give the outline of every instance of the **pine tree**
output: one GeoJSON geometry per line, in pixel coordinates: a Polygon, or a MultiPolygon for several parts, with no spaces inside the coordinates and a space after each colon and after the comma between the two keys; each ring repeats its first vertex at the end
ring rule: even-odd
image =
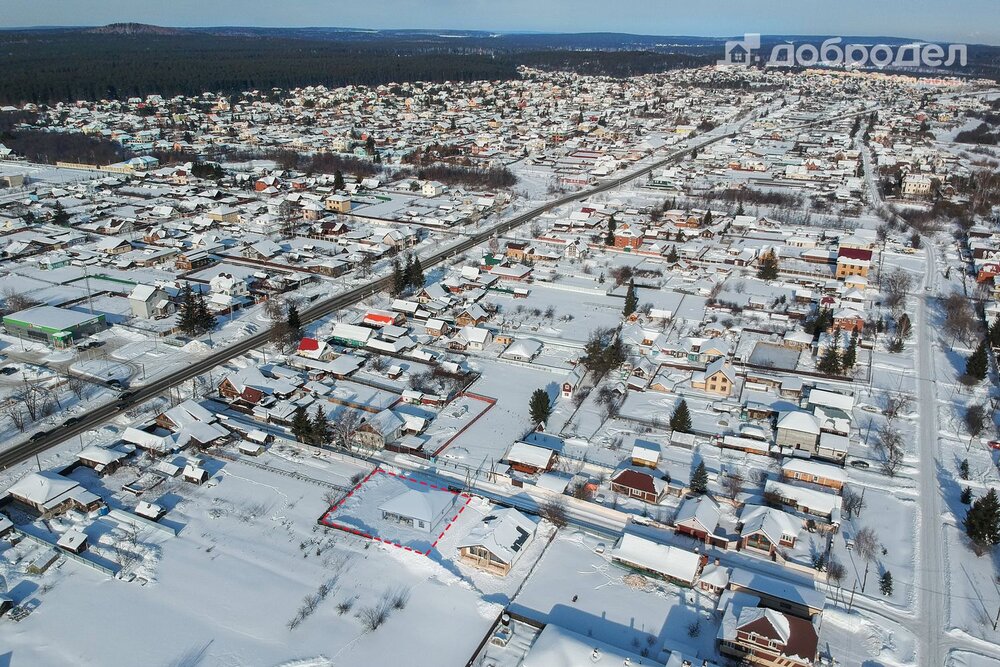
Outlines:
{"type": "Polygon", "coordinates": [[[686,400],[682,399],[673,412],[670,419],[670,426],[672,430],[684,433],[690,432],[691,428],[691,419],[689,409],[687,405],[686,400]]]}
{"type": "Polygon", "coordinates": [[[835,375],[840,373],[841,368],[840,349],[839,351],[840,332],[836,330],[833,334],[833,339],[831,343],[827,348],[817,364],[817,370],[822,373],[830,375],[835,375]]]}
{"type": "Polygon", "coordinates": [[[617,228],[617,223],[615,218],[613,214],[608,218],[607,228],[609,233],[613,236],[617,228]]]}
{"type": "Polygon", "coordinates": [[[739,200],[738,203],[735,215],[741,216],[745,214],[745,211],[744,206],[742,200],[739,200]]]}
{"type": "Polygon", "coordinates": [[[57,202],[55,206],[52,217],[52,222],[57,225],[64,226],[68,225],[70,219],[70,215],[65,210],[61,202],[57,202]]]}
{"type": "Polygon", "coordinates": [[[605,236],[604,242],[606,246],[614,246],[615,242],[614,233],[609,230],[605,236]]]}
{"type": "Polygon", "coordinates": [[[332,438],[332,434],[330,426],[326,416],[318,403],[316,409],[311,425],[311,434],[312,444],[320,446],[329,443],[332,438]]]}
{"type": "Polygon", "coordinates": [[[635,312],[638,306],[638,298],[635,291],[634,280],[630,279],[625,298],[625,303],[622,317],[627,318],[635,312]]]}
{"type": "Polygon", "coordinates": [[[703,494],[707,491],[708,477],[707,471],[704,462],[699,462],[691,478],[690,486],[690,490],[697,494],[703,494]]]}
{"type": "Polygon", "coordinates": [[[286,316],[286,322],[289,332],[290,338],[298,340],[301,336],[302,328],[301,318],[296,306],[292,303],[288,304],[286,316]]]}
{"type": "Polygon", "coordinates": [[[1000,315],[997,315],[989,327],[988,332],[988,338],[991,345],[995,348],[1000,347],[1000,315]]]}
{"type": "Polygon", "coordinates": [[[413,268],[413,259],[412,255],[408,253],[405,258],[405,262],[402,271],[403,283],[404,289],[407,287],[413,286],[412,280],[413,268]]]}
{"type": "Polygon", "coordinates": [[[392,293],[394,297],[398,295],[406,288],[406,280],[403,274],[398,258],[394,258],[392,262],[392,293]]]}
{"type": "Polygon", "coordinates": [[[1000,502],[995,489],[991,488],[987,494],[974,502],[967,513],[964,524],[967,535],[980,552],[984,553],[1000,542],[1000,502]]]}
{"type": "Polygon", "coordinates": [[[961,503],[967,505],[971,504],[972,500],[972,491],[971,487],[966,486],[961,493],[960,499],[961,503]]]}
{"type": "Polygon", "coordinates": [[[293,435],[301,442],[307,442],[312,432],[312,423],[307,415],[305,407],[299,405],[294,411],[290,427],[293,435]]]}
{"type": "Polygon", "coordinates": [[[770,249],[761,256],[757,276],[763,280],[773,280],[777,278],[779,274],[779,267],[777,255],[773,249],[770,249]]]}
{"type": "Polygon", "coordinates": [[[713,218],[712,214],[711,209],[708,209],[705,214],[703,221],[703,226],[709,226],[712,224],[713,218]]]}
{"type": "Polygon", "coordinates": [[[893,582],[891,573],[887,570],[880,578],[880,592],[885,596],[891,596],[893,591],[893,582]]]}
{"type": "Polygon", "coordinates": [[[409,283],[416,288],[423,288],[425,280],[421,263],[420,257],[415,255],[409,276],[409,283]]]}
{"type": "Polygon", "coordinates": [[[346,186],[343,174],[339,169],[335,171],[334,178],[334,185],[333,183],[334,190],[344,190],[346,186]]]}
{"type": "Polygon", "coordinates": [[[984,338],[967,360],[965,372],[967,376],[981,381],[986,377],[988,370],[988,360],[986,342],[984,338]]]}
{"type": "Polygon", "coordinates": [[[195,297],[195,320],[196,332],[200,334],[214,329],[217,320],[208,307],[207,301],[203,293],[199,292],[195,297]]]}
{"type": "Polygon", "coordinates": [[[676,245],[672,245],[667,257],[668,262],[673,263],[677,263],[679,260],[679,256],[676,249],[676,245]]]}
{"type": "Polygon", "coordinates": [[[969,480],[970,476],[970,468],[968,459],[964,459],[960,462],[959,469],[959,473],[962,480],[969,480]]]}
{"type": "Polygon", "coordinates": [[[194,295],[189,283],[185,283],[181,292],[181,303],[178,315],[178,326],[185,334],[192,335],[197,333],[197,307],[194,295]]]}
{"type": "Polygon", "coordinates": [[[552,405],[548,393],[543,389],[536,389],[532,394],[530,398],[529,405],[530,416],[533,424],[538,424],[547,422],[552,412],[552,405]]]}
{"type": "Polygon", "coordinates": [[[842,370],[846,371],[852,369],[856,363],[857,354],[858,336],[856,329],[852,334],[849,345],[841,356],[841,364],[842,370]]]}

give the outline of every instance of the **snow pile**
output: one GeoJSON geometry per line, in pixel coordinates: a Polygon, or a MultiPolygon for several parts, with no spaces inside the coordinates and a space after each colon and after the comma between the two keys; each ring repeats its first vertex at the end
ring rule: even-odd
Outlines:
{"type": "Polygon", "coordinates": [[[196,340],[192,340],[181,348],[183,352],[191,354],[207,353],[211,348],[204,342],[196,340]]]}

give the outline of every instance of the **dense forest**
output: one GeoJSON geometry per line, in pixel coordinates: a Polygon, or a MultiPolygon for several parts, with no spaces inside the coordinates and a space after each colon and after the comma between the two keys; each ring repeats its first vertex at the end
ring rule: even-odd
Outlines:
{"type": "Polygon", "coordinates": [[[101,138],[89,136],[76,132],[55,132],[26,126],[36,122],[36,115],[28,112],[20,111],[0,112],[0,143],[33,162],[48,163],[63,161],[108,164],[134,156],[117,142],[101,138]]]}
{"type": "Polygon", "coordinates": [[[157,93],[165,96],[199,94],[206,91],[235,92],[314,85],[380,84],[395,81],[419,80],[432,81],[516,78],[516,63],[476,53],[448,53],[426,52],[379,43],[363,45],[281,38],[223,37],[202,34],[150,35],[97,34],[76,32],[0,32],[0,104],[127,98],[157,93]]]}
{"type": "MultiPolygon", "coordinates": [[[[711,64],[722,55],[723,41],[715,38],[658,37],[604,33],[553,35],[493,35],[475,32],[383,31],[356,31],[332,28],[270,29],[258,28],[226,28],[174,29],[136,24],[118,24],[98,29],[47,29],[0,31],[0,104],[125,98],[129,96],[225,93],[316,85],[379,84],[404,81],[501,80],[516,78],[518,65],[620,77],[711,64]]],[[[1000,47],[970,45],[968,67],[951,69],[946,72],[997,78],[1000,68],[1000,47]]],[[[765,38],[764,51],[781,42],[782,37],[765,38]]],[[[890,44],[898,40],[878,38],[890,44]]]]}

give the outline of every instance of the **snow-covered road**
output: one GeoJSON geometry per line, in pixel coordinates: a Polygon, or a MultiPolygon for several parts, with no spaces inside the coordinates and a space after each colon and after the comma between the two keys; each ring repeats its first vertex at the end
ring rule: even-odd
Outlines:
{"type": "Polygon", "coordinates": [[[916,307],[917,355],[917,392],[920,414],[918,437],[919,459],[919,501],[917,615],[916,633],[920,640],[920,665],[944,665],[941,637],[944,632],[945,607],[949,604],[944,561],[944,537],[942,533],[941,489],[938,479],[939,460],[937,414],[937,403],[935,391],[935,371],[932,329],[928,314],[927,302],[936,291],[935,249],[932,239],[925,239],[927,265],[916,307]]]}

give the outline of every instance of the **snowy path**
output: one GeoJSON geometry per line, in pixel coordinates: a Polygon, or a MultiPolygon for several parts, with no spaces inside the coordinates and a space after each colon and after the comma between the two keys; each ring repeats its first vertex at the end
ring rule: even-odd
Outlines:
{"type": "Polygon", "coordinates": [[[937,403],[935,392],[935,366],[933,360],[932,331],[927,312],[927,301],[934,292],[936,279],[935,254],[933,242],[928,238],[924,244],[927,250],[927,267],[921,287],[926,288],[917,303],[917,372],[919,411],[919,516],[918,555],[917,636],[921,639],[920,663],[927,665],[944,665],[941,639],[944,629],[944,608],[949,602],[947,594],[946,570],[944,562],[944,538],[942,531],[941,489],[937,477],[939,464],[938,451],[937,403]]]}

